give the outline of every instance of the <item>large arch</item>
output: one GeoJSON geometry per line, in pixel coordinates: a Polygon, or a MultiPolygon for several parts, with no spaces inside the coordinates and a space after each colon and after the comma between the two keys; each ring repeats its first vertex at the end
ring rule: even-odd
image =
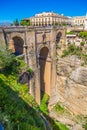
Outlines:
{"type": "Polygon", "coordinates": [[[43,47],[42,49],[41,47],[39,58],[40,72],[40,81],[41,91],[43,91],[43,92],[48,94],[49,96],[50,94],[50,89],[51,75],[51,63],[49,59],[50,59],[49,56],[49,49],[47,47],[43,47]]]}
{"type": "Polygon", "coordinates": [[[9,48],[12,52],[13,53],[17,56],[23,54],[23,50],[24,40],[20,37],[17,36],[13,37],[11,40],[10,38],[9,44],[9,48]]]}

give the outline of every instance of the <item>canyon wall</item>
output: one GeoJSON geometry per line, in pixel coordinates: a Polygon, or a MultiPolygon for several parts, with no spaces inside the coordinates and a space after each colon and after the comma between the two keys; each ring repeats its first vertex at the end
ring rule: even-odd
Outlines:
{"type": "Polygon", "coordinates": [[[81,115],[86,115],[87,113],[87,65],[83,66],[83,61],[79,59],[76,55],[72,55],[74,56],[68,56],[63,58],[59,58],[57,64],[57,85],[58,95],[59,101],[61,101],[71,112],[72,113],[78,115],[83,114],[81,115]]]}

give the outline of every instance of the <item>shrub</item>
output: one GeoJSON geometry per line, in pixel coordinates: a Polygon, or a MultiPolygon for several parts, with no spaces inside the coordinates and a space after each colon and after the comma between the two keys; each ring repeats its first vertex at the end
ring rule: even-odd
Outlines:
{"type": "Polygon", "coordinates": [[[80,45],[83,46],[84,46],[85,42],[81,42],[80,45]]]}
{"type": "Polygon", "coordinates": [[[33,78],[34,74],[34,72],[32,68],[30,68],[27,70],[29,79],[33,78]]]}
{"type": "Polygon", "coordinates": [[[42,95],[41,106],[40,104],[40,109],[44,114],[48,115],[48,104],[49,96],[48,95],[43,93],[42,95]]]}
{"type": "Polygon", "coordinates": [[[66,32],[66,34],[75,34],[75,32],[71,31],[70,32],[66,32]]]}
{"type": "Polygon", "coordinates": [[[81,37],[85,39],[87,39],[87,32],[85,30],[84,32],[80,32],[79,35],[81,37]]]}
{"type": "Polygon", "coordinates": [[[63,113],[65,111],[64,107],[62,107],[58,102],[54,108],[56,112],[57,111],[61,113],[63,113]]]}
{"type": "Polygon", "coordinates": [[[87,123],[83,125],[83,128],[85,128],[85,130],[87,130],[87,123]]]}
{"type": "Polygon", "coordinates": [[[28,74],[32,74],[33,73],[33,69],[31,68],[30,68],[26,71],[30,73],[28,74]]]}
{"type": "Polygon", "coordinates": [[[71,54],[71,55],[76,53],[76,49],[77,49],[75,45],[74,44],[70,44],[68,48],[69,49],[63,50],[62,58],[63,57],[64,57],[71,54]]]}
{"type": "Polygon", "coordinates": [[[3,68],[10,66],[12,63],[13,61],[14,63],[15,56],[12,54],[11,53],[8,49],[3,46],[0,46],[0,67],[3,68]]]}
{"type": "Polygon", "coordinates": [[[60,123],[56,121],[54,121],[56,125],[57,128],[53,130],[58,130],[59,127],[59,130],[69,130],[69,128],[64,124],[60,123]]]}
{"type": "Polygon", "coordinates": [[[62,57],[64,57],[68,55],[76,55],[74,54],[78,55],[81,54],[82,48],[78,47],[77,48],[74,44],[70,44],[68,48],[67,49],[63,51],[62,57]]]}

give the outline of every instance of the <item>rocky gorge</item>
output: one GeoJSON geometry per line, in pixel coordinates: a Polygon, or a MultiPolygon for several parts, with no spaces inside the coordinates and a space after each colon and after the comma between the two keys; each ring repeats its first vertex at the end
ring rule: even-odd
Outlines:
{"type": "Polygon", "coordinates": [[[70,130],[74,129],[79,130],[84,130],[84,128],[82,128],[82,125],[87,122],[84,121],[84,119],[80,119],[78,122],[79,119],[75,119],[77,115],[78,116],[86,117],[87,113],[87,65],[84,65],[84,61],[81,59],[76,55],[69,55],[65,57],[60,57],[57,62],[57,83],[58,99],[62,106],[70,112],[70,115],[67,116],[66,114],[60,115],[55,114],[55,112],[51,113],[50,115],[57,119],[57,120],[70,126],[70,130]]]}
{"type": "Polygon", "coordinates": [[[83,114],[87,115],[87,66],[82,66],[83,62],[83,61],[78,58],[78,56],[74,55],[70,56],[69,56],[62,58],[59,59],[57,65],[57,80],[58,84],[57,82],[58,94],[59,100],[64,103],[65,107],[66,105],[70,111],[75,114],[80,114],[85,115],[83,114]]]}

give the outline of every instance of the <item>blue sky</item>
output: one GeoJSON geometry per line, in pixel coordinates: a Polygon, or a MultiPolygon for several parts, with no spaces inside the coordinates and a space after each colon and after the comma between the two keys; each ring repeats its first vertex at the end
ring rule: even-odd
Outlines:
{"type": "Polygon", "coordinates": [[[37,13],[46,12],[52,11],[57,13],[59,14],[63,14],[67,16],[81,16],[86,14],[87,10],[87,0],[0,0],[0,21],[13,21],[17,18],[19,20],[24,19],[22,18],[27,18],[31,16],[33,16],[37,13]]]}

